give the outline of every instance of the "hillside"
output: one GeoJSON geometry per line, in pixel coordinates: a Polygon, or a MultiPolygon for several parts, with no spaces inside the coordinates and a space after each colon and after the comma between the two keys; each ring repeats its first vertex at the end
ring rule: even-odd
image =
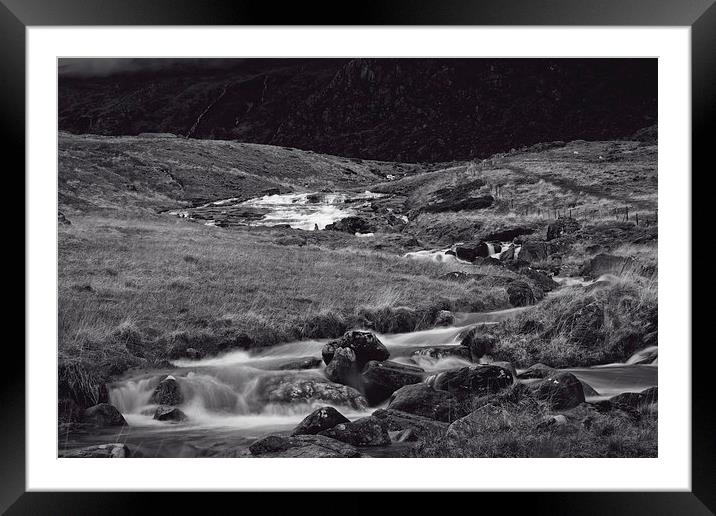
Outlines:
{"type": "Polygon", "coordinates": [[[541,142],[559,140],[612,140],[628,137],[637,130],[656,123],[656,60],[444,59],[239,59],[222,62],[222,66],[197,66],[195,61],[155,60],[155,65],[141,71],[121,68],[107,75],[77,75],[60,65],[59,96],[59,130],[82,134],[135,135],[145,132],[163,132],[203,139],[222,139],[307,149],[328,154],[390,161],[441,162],[484,157],[541,142]]]}

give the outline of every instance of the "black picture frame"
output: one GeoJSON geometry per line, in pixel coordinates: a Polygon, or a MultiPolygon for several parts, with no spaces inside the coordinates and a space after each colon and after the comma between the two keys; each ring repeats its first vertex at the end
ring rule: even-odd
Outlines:
{"type": "MultiPolygon", "coordinates": [[[[418,1],[398,0],[379,2],[366,0],[349,4],[319,1],[280,5],[244,0],[199,2],[195,0],[0,0],[0,103],[4,163],[15,162],[14,173],[25,167],[25,29],[30,26],[67,25],[400,25],[552,25],[691,26],[692,116],[692,171],[700,168],[705,176],[716,112],[716,7],[713,0],[467,0],[418,1]]],[[[548,493],[471,493],[467,504],[494,502],[516,512],[563,514],[713,514],[716,509],[716,431],[709,372],[712,362],[708,360],[710,346],[705,342],[692,347],[692,492],[548,493]]],[[[173,496],[172,508],[187,507],[185,494],[79,493],[25,493],[25,353],[17,346],[4,346],[4,362],[13,366],[3,368],[0,401],[4,416],[0,419],[0,509],[10,514],[112,514],[151,508],[146,499],[173,496]]],[[[316,509],[305,493],[275,497],[273,502],[288,501],[293,510],[316,509]]],[[[401,502],[403,511],[418,510],[430,494],[422,494],[401,502]]],[[[242,503],[266,503],[261,494],[242,494],[242,503]]],[[[219,501],[233,495],[212,494],[219,501]]]]}

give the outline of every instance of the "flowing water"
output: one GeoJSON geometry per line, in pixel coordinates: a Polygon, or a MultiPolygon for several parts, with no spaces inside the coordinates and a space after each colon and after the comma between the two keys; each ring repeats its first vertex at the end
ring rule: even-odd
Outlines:
{"type": "MultiPolygon", "coordinates": [[[[221,356],[197,360],[176,360],[170,370],[153,371],[110,385],[110,402],[121,411],[130,426],[118,430],[110,429],[88,434],[60,436],[60,447],[69,448],[120,441],[136,445],[145,456],[177,456],[181,457],[246,455],[248,445],[261,436],[288,431],[318,406],[332,405],[352,420],[372,413],[376,407],[366,407],[350,390],[324,380],[322,362],[309,369],[289,369],[298,362],[321,357],[321,349],[328,339],[318,339],[283,344],[255,352],[233,351],[221,356]],[[169,373],[177,380],[184,399],[180,407],[189,418],[181,424],[153,420],[155,406],[150,400],[153,390],[169,373]]],[[[533,307],[521,307],[485,313],[456,313],[453,326],[396,334],[377,334],[390,352],[391,360],[418,365],[430,373],[471,364],[457,357],[435,358],[426,355],[414,356],[415,351],[429,347],[459,345],[463,331],[475,325],[494,325],[533,307]]],[[[629,391],[639,391],[657,384],[656,349],[646,348],[625,363],[586,368],[567,369],[598,392],[600,399],[629,391]]],[[[401,453],[404,447],[393,446],[379,449],[368,448],[363,451],[378,457],[401,453]]]]}

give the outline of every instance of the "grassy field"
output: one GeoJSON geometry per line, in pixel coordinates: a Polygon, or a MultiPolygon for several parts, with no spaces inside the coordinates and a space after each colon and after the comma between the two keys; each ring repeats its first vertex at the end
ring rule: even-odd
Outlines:
{"type": "MultiPolygon", "coordinates": [[[[398,255],[351,248],[330,249],[319,245],[284,245],[287,230],[228,231],[166,216],[151,217],[74,217],[70,226],[61,226],[59,244],[59,336],[61,357],[102,358],[105,348],[122,348],[121,329],[133,328],[141,343],[143,356],[163,358],[171,335],[182,331],[196,336],[196,348],[208,334],[232,336],[247,334],[255,347],[301,338],[338,336],[352,325],[371,324],[381,331],[404,331],[430,326],[439,309],[486,310],[508,305],[504,288],[484,288],[479,281],[456,283],[438,278],[450,271],[464,269],[464,264],[452,266],[408,260],[398,255]],[[407,327],[392,327],[390,309],[409,313],[407,327]]],[[[481,271],[489,276],[490,266],[481,271]]]]}

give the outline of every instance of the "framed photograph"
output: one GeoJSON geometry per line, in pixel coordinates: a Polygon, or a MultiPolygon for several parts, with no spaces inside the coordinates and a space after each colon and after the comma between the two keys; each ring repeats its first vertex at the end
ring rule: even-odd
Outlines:
{"type": "Polygon", "coordinates": [[[319,3],[282,10],[249,2],[94,3],[3,0],[0,9],[5,151],[25,173],[25,350],[6,348],[0,508],[14,514],[115,512],[138,491],[169,497],[168,491],[460,491],[495,497],[514,490],[513,509],[552,514],[713,514],[714,430],[706,347],[692,346],[691,234],[692,169],[705,161],[716,90],[716,8],[711,0],[622,2],[485,2],[361,4],[345,15],[319,3]]]}

